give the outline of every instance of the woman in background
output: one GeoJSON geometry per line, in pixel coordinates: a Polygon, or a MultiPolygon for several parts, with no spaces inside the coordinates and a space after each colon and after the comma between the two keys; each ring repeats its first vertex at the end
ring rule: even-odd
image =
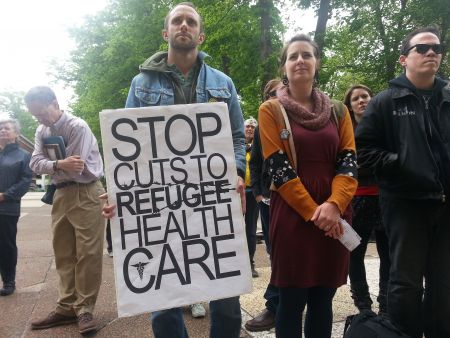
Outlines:
{"type": "Polygon", "coordinates": [[[253,279],[260,276],[255,267],[254,257],[256,250],[256,244],[257,240],[256,237],[257,223],[259,214],[259,210],[257,202],[253,194],[251,186],[250,163],[250,158],[252,150],[255,129],[258,123],[256,119],[252,117],[244,121],[246,152],[246,172],[245,176],[246,194],[246,208],[245,219],[246,235],[249,255],[252,275],[253,279]]]}
{"type": "MultiPolygon", "coordinates": [[[[259,132],[259,126],[256,126],[254,133],[253,144],[249,164],[250,168],[251,184],[252,190],[260,211],[261,223],[267,252],[270,254],[270,242],[268,233],[269,227],[269,205],[270,193],[269,189],[270,185],[270,180],[268,176],[268,172],[262,154],[261,144],[259,132]]],[[[263,97],[265,101],[276,97],[276,91],[282,84],[280,79],[273,79],[268,81],[263,91],[263,97]]]]}
{"type": "MultiPolygon", "coordinates": [[[[375,178],[370,169],[358,169],[358,177],[359,185],[352,202],[353,210],[353,227],[360,236],[362,240],[360,245],[351,252],[350,259],[349,275],[351,284],[351,292],[354,303],[359,311],[367,310],[371,309],[372,302],[366,277],[366,272],[364,263],[364,259],[368,243],[373,230],[375,235],[377,250],[380,258],[379,279],[379,291],[377,299],[379,306],[379,314],[386,313],[387,300],[386,299],[390,265],[388,241],[382,222],[378,196],[379,194],[375,178]]],[[[354,85],[347,90],[343,101],[350,111],[354,130],[363,117],[364,112],[373,95],[372,91],[367,87],[363,85],[354,85]]]]}
{"type": "Polygon", "coordinates": [[[276,191],[272,191],[270,207],[270,237],[272,260],[272,270],[271,283],[279,288],[280,300],[276,315],[276,336],[280,338],[294,338],[302,336],[302,314],[307,304],[304,333],[307,338],[330,338],[332,325],[332,301],[337,288],[347,282],[349,251],[337,240],[344,231],[339,221],[340,217],[350,220],[347,208],[357,187],[355,145],[350,115],[342,102],[334,101],[314,86],[319,66],[319,49],[309,36],[301,34],[293,37],[282,50],[280,69],[283,74],[283,86],[277,90],[277,98],[263,103],[259,110],[260,133],[264,158],[268,160],[270,176],[276,191]],[[291,130],[285,124],[282,115],[282,106],[286,111],[291,130]]]}
{"type": "Polygon", "coordinates": [[[14,119],[4,119],[0,121],[0,270],[3,286],[0,290],[0,296],[7,296],[12,294],[15,289],[15,281],[18,252],[16,243],[17,225],[20,214],[20,204],[22,196],[28,191],[32,178],[32,172],[29,166],[30,154],[19,148],[17,141],[20,134],[20,127],[18,121],[14,119]]]}
{"type": "MultiPolygon", "coordinates": [[[[263,157],[259,132],[259,126],[257,126],[254,133],[253,145],[249,164],[250,168],[251,182],[252,190],[259,207],[262,228],[267,252],[270,256],[269,222],[270,186],[270,179],[266,162],[263,157]]],[[[275,316],[279,298],[277,287],[269,283],[264,296],[266,300],[265,307],[256,317],[246,322],[245,327],[248,331],[255,332],[269,330],[275,326],[275,316]]],[[[265,86],[263,93],[264,102],[276,97],[276,91],[282,84],[280,79],[271,79],[265,86]]]]}

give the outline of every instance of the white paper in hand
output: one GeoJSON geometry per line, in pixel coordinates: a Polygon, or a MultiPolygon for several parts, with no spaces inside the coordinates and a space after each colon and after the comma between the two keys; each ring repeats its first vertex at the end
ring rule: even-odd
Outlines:
{"type": "Polygon", "coordinates": [[[349,251],[353,251],[360,243],[361,242],[361,238],[356,232],[349,224],[346,220],[340,218],[339,221],[341,224],[343,228],[343,234],[339,239],[339,240],[349,251]]]}

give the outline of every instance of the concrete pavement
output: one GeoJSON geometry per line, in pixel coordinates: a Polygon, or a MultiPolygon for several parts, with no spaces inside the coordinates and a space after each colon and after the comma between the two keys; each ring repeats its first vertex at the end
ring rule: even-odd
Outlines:
{"type": "MultiPolygon", "coordinates": [[[[31,321],[46,315],[53,310],[57,296],[57,278],[53,257],[50,214],[51,208],[39,201],[43,193],[27,193],[22,202],[22,214],[19,221],[17,241],[19,249],[19,259],[17,273],[17,290],[12,296],[0,297],[0,334],[0,338],[37,337],[80,337],[76,324],[36,331],[30,331],[30,325],[31,321]]],[[[105,253],[103,265],[103,281],[94,314],[100,324],[100,330],[90,336],[103,337],[154,337],[151,330],[148,314],[141,315],[128,318],[117,318],[116,302],[113,267],[113,260],[107,256],[105,248],[105,253]]],[[[257,315],[264,307],[263,295],[270,277],[270,264],[266,253],[264,244],[257,245],[256,264],[260,277],[253,279],[253,293],[241,296],[243,323],[257,315]]],[[[350,297],[349,286],[345,285],[338,290],[333,306],[334,310],[333,338],[342,336],[346,316],[357,312],[350,297]]],[[[374,300],[378,291],[378,268],[379,262],[375,247],[370,244],[366,259],[367,274],[371,293],[374,300]]],[[[208,331],[209,325],[208,318],[196,319],[191,317],[190,310],[185,308],[185,321],[191,338],[208,338],[208,331]]],[[[275,337],[274,330],[258,333],[246,332],[244,328],[240,336],[245,337],[270,338],[275,337]]]]}

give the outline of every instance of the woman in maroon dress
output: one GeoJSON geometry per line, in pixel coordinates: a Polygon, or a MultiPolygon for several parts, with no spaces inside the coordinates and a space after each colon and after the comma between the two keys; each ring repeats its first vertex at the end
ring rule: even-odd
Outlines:
{"type": "Polygon", "coordinates": [[[276,336],[282,338],[301,337],[303,310],[308,305],[305,323],[305,336],[312,338],[327,338],[331,336],[332,318],[332,300],[337,288],[347,282],[349,251],[337,240],[344,232],[338,218],[342,217],[348,219],[347,207],[357,187],[355,147],[352,124],[348,111],[341,102],[332,100],[314,86],[319,65],[319,53],[317,45],[306,35],[295,35],[282,50],[280,70],[284,73],[283,80],[284,86],[277,91],[277,99],[267,101],[261,105],[259,112],[260,131],[264,157],[268,159],[271,178],[275,189],[271,195],[270,226],[270,239],[272,247],[272,272],[271,283],[280,288],[280,301],[276,316],[276,336]],[[288,126],[283,118],[282,106],[287,114],[288,126]]]}

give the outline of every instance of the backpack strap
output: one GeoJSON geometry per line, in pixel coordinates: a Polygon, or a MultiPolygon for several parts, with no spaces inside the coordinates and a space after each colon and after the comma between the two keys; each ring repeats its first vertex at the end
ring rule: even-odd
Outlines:
{"type": "Polygon", "coordinates": [[[340,101],[333,99],[331,99],[332,103],[332,108],[331,117],[330,117],[335,124],[339,133],[340,123],[345,114],[345,108],[344,104],[340,101]]]}

